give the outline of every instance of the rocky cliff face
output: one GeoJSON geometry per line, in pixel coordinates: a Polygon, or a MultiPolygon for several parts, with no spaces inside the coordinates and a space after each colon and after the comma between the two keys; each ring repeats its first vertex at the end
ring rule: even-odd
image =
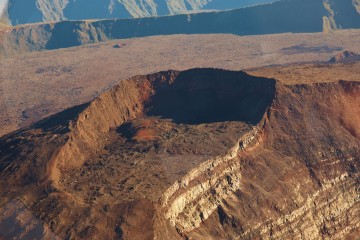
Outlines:
{"type": "Polygon", "coordinates": [[[233,9],[256,4],[270,2],[275,0],[242,0],[238,1],[230,0],[225,1],[215,0],[143,0],[139,1],[135,0],[95,0],[90,2],[83,0],[33,0],[29,1],[9,0],[9,8],[10,20],[13,25],[44,21],[47,22],[51,21],[72,20],[104,18],[116,18],[145,17],[188,13],[194,11],[200,11],[208,9],[215,10],[233,9]]]}
{"type": "Polygon", "coordinates": [[[357,0],[350,1],[324,0],[323,2],[324,6],[328,13],[324,18],[324,31],[327,32],[333,30],[344,28],[348,28],[348,26],[353,25],[353,27],[358,28],[360,27],[359,13],[359,1],[357,0]]]}
{"type": "MultiPolygon", "coordinates": [[[[289,32],[319,32],[342,28],[360,28],[360,15],[349,1],[328,1],[325,5],[322,1],[302,0],[292,0],[290,1],[281,1],[270,4],[260,5],[236,10],[162,17],[138,19],[95,20],[77,21],[66,21],[54,23],[21,26],[0,30],[0,51],[1,55],[6,56],[29,51],[70,47],[113,39],[118,39],[156,35],[185,34],[227,33],[243,35],[271,34],[289,32]]],[[[45,8],[55,7],[50,5],[45,8]]]]}
{"type": "Polygon", "coordinates": [[[353,4],[355,7],[358,13],[360,13],[360,1],[358,0],[353,0],[353,4]]]}
{"type": "Polygon", "coordinates": [[[339,82],[340,83],[305,85],[294,85],[283,88],[279,86],[276,99],[273,106],[269,113],[269,119],[262,142],[254,151],[248,151],[239,161],[241,172],[240,189],[232,194],[227,194],[210,217],[203,222],[200,227],[190,231],[189,235],[195,239],[201,236],[205,236],[209,239],[254,239],[260,236],[264,239],[283,239],[290,238],[317,239],[321,238],[338,239],[343,239],[347,236],[357,236],[359,229],[359,220],[355,213],[359,201],[358,182],[358,174],[349,169],[358,169],[358,157],[351,156],[351,152],[358,156],[356,140],[346,148],[350,135],[356,136],[354,121],[349,128],[344,128],[340,115],[348,111],[356,101],[359,87],[359,83],[339,82]],[[330,92],[335,95],[326,98],[326,103],[321,100],[315,103],[314,98],[330,92]],[[333,120],[326,120],[321,117],[323,111],[330,111],[333,120]],[[342,229],[344,225],[345,219],[349,219],[354,228],[342,229]],[[349,130],[347,138],[340,132],[349,130]],[[222,222],[222,227],[216,226],[216,222],[222,222]],[[267,184],[274,180],[277,184],[267,184]],[[289,193],[292,197],[285,197],[289,193]],[[251,219],[244,217],[251,215],[251,219]],[[340,190],[346,188],[350,191],[340,190]],[[295,118],[302,119],[298,122],[295,118]],[[281,114],[284,110],[287,114],[281,114]],[[276,149],[275,152],[269,149],[276,149]],[[346,106],[344,110],[340,109],[346,106]]]}
{"type": "Polygon", "coordinates": [[[0,140],[1,201],[0,210],[0,237],[7,238],[13,236],[55,236],[61,239],[68,238],[86,239],[98,237],[124,239],[295,239],[351,239],[359,234],[360,220],[357,214],[359,210],[359,173],[360,163],[359,140],[360,132],[359,123],[360,82],[341,81],[326,83],[283,85],[271,79],[253,77],[244,73],[209,69],[195,69],[183,72],[171,71],[137,77],[124,81],[118,86],[89,103],[68,110],[36,124],[32,127],[8,135],[0,140]],[[12,222],[17,226],[6,232],[6,224],[12,222]]]}
{"type": "MultiPolygon", "coordinates": [[[[38,22],[47,22],[69,20],[100,19],[113,18],[135,18],[155,16],[181,14],[212,10],[224,10],[241,8],[253,5],[274,2],[277,0],[241,0],[237,1],[231,0],[161,0],[143,0],[139,1],[131,0],[97,0],[89,2],[84,0],[34,0],[30,1],[18,0],[10,0],[8,5],[0,6],[6,10],[1,13],[8,21],[14,25],[38,22]]],[[[324,26],[327,30],[339,28],[348,28],[345,18],[360,12],[359,4],[358,0],[347,1],[331,0],[316,0],[319,2],[323,2],[324,6],[328,13],[324,15],[324,26]],[[343,14],[344,10],[348,13],[343,14]]]]}
{"type": "Polygon", "coordinates": [[[2,42],[0,49],[1,55],[7,56],[30,51],[71,47],[89,43],[92,43],[114,39],[170,34],[195,34],[218,33],[229,33],[243,35],[268,34],[290,32],[319,32],[330,29],[342,27],[347,28],[360,28],[360,15],[347,15],[348,9],[343,10],[339,8],[329,24],[323,24],[329,22],[325,16],[329,15],[330,4],[326,9],[322,1],[300,0],[282,1],[270,4],[256,6],[235,10],[212,13],[204,13],[140,19],[99,20],[75,21],[65,21],[61,22],[21,26],[0,30],[0,38],[2,42]],[[342,13],[340,20],[336,17],[342,13]]]}

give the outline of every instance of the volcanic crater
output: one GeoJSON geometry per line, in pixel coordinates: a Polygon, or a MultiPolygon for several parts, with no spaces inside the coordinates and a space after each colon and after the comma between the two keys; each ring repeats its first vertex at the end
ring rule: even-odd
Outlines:
{"type": "Polygon", "coordinates": [[[357,236],[360,220],[355,216],[358,210],[359,150],[359,120],[360,82],[342,81],[327,83],[284,85],[273,79],[252,76],[242,72],[213,69],[193,69],[185,71],[167,71],[124,80],[117,86],[88,103],[67,110],[19,131],[6,135],[0,139],[0,186],[3,191],[1,209],[15,208],[23,210],[0,210],[0,230],[6,227],[5,222],[14,221],[18,226],[1,237],[30,236],[34,227],[43,236],[56,236],[60,238],[179,239],[236,239],[306,237],[304,238],[357,236]],[[29,212],[28,222],[20,220],[24,210],[29,212]],[[26,227],[33,220],[32,228],[26,227]],[[348,227],[343,226],[345,218],[348,227]]]}

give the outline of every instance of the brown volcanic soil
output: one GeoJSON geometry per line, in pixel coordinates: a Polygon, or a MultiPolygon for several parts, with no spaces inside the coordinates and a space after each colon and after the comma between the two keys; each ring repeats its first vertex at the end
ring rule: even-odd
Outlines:
{"type": "MultiPolygon", "coordinates": [[[[0,237],[42,236],[46,238],[105,239],[271,239],[317,239],[321,238],[342,239],[358,236],[360,229],[359,209],[360,127],[360,81],[323,81],[318,74],[319,69],[334,71],[336,65],[305,66],[304,69],[313,74],[312,83],[288,84],[269,78],[251,76],[245,73],[211,69],[195,69],[182,72],[170,71],[125,80],[111,90],[102,94],[92,102],[67,110],[26,129],[8,135],[0,139],[0,184],[1,194],[0,237]]],[[[338,65],[350,71],[358,65],[338,65]]],[[[282,68],[280,77],[286,78],[286,69],[282,68]]]]}
{"type": "MultiPolygon", "coordinates": [[[[121,40],[66,49],[26,54],[8,59],[2,59],[0,63],[0,130],[0,135],[13,131],[72,106],[81,104],[91,100],[100,93],[122,80],[138,74],[146,74],[171,69],[183,70],[195,67],[214,67],[233,70],[237,70],[279,64],[286,64],[319,61],[324,62],[345,49],[360,52],[360,30],[347,30],[326,34],[284,34],[260,36],[208,35],[185,35],[163,36],[121,40]],[[112,48],[116,44],[123,44],[122,48],[118,49],[112,48]]],[[[333,77],[334,81],[339,78],[333,77]]]]}

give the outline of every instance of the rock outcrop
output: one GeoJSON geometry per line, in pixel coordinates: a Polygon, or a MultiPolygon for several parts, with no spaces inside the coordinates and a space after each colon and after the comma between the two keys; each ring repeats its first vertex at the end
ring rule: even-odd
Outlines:
{"type": "Polygon", "coordinates": [[[359,4],[358,0],[353,0],[352,2],[348,1],[328,0],[324,0],[323,3],[327,13],[323,18],[324,26],[324,32],[327,32],[343,28],[348,28],[351,24],[354,27],[359,28],[360,24],[359,17],[360,12],[359,11],[359,4]]]}
{"type": "Polygon", "coordinates": [[[346,63],[359,62],[360,60],[360,54],[358,54],[354,52],[349,51],[345,51],[343,52],[338,54],[329,60],[330,63],[346,63]]]}
{"type": "Polygon", "coordinates": [[[353,4],[355,7],[358,13],[360,14],[360,1],[358,0],[353,0],[353,4]]]}
{"type": "Polygon", "coordinates": [[[101,95],[92,102],[68,110],[20,131],[7,135],[0,140],[1,203],[0,208],[0,230],[5,229],[4,223],[15,221],[18,227],[10,233],[0,233],[0,237],[15,236],[27,236],[37,227],[39,235],[82,239],[95,238],[146,239],[253,239],[292,238],[315,239],[322,238],[341,239],[358,236],[360,227],[359,210],[359,182],[360,154],[359,149],[360,83],[348,81],[325,83],[283,85],[272,79],[253,77],[244,73],[210,69],[195,69],[183,72],[169,71],[125,80],[113,89],[101,95]],[[156,138],[137,138],[140,128],[157,131],[156,138]],[[25,229],[25,218],[35,223],[25,229]],[[24,212],[25,205],[37,221],[24,212]]]}

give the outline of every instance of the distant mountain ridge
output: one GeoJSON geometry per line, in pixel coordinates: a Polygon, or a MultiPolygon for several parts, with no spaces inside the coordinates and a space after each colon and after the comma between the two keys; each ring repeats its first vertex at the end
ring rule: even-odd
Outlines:
{"type": "Polygon", "coordinates": [[[267,3],[277,1],[275,0],[90,0],[9,0],[8,11],[10,21],[13,25],[40,22],[45,22],[69,20],[99,19],[118,18],[133,18],[179,14],[211,10],[219,10],[234,9],[262,3],[267,3]]]}
{"type": "Polygon", "coordinates": [[[328,0],[326,5],[322,0],[284,0],[271,3],[233,10],[169,16],[131,19],[87,20],[57,22],[18,26],[0,31],[0,56],[7,57],[24,52],[65,48],[115,39],[120,39],[160,35],[183,34],[209,34],[224,33],[240,35],[249,35],[272,34],[291,32],[296,33],[326,32],[338,29],[351,29],[360,28],[360,15],[350,0],[328,0]]]}

